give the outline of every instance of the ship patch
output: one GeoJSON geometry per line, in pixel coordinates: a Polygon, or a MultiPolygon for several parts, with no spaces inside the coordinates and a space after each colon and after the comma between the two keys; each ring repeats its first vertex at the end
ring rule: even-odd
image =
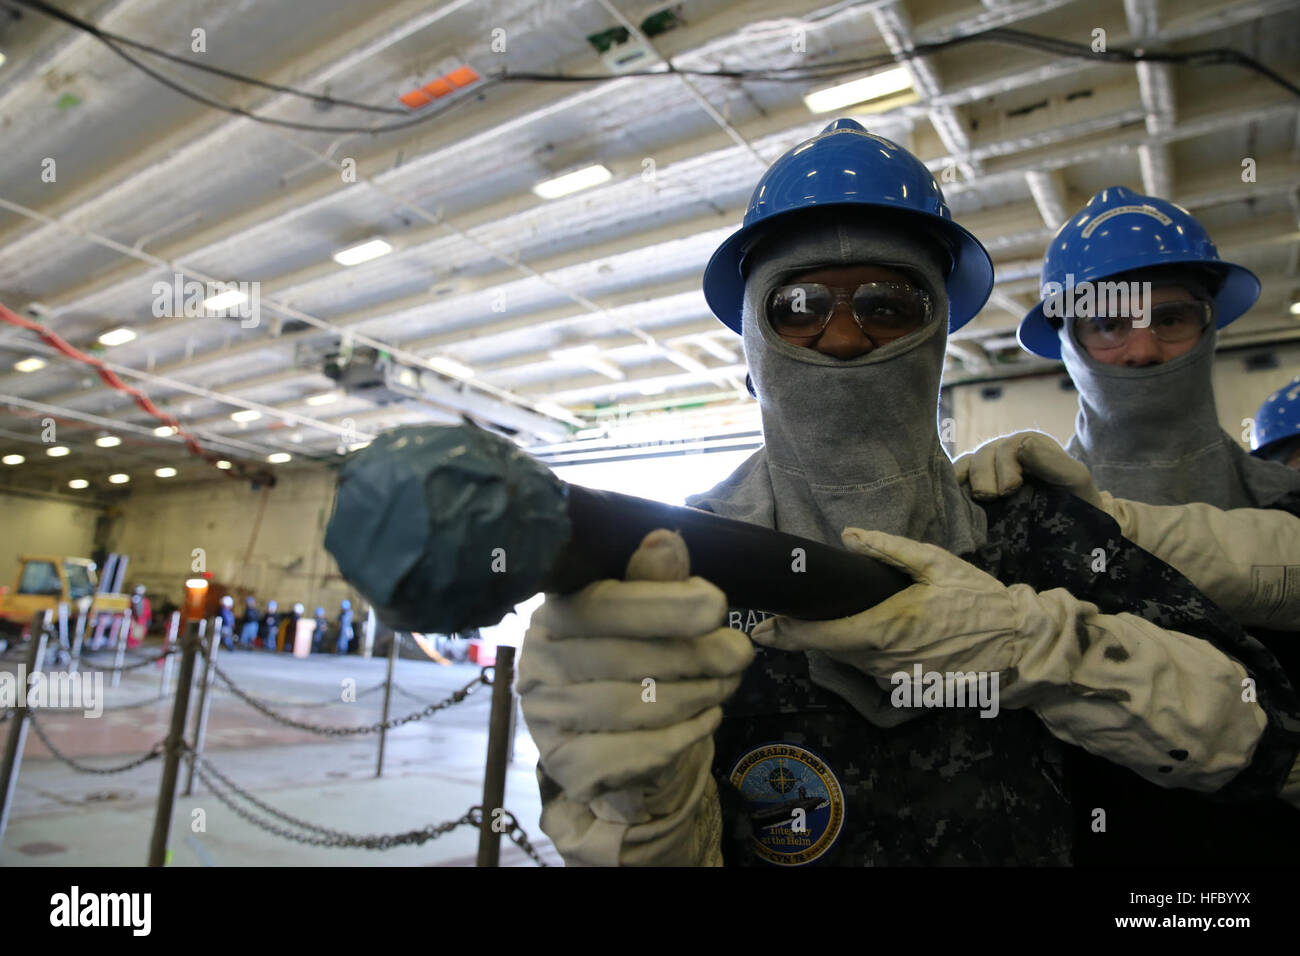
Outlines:
{"type": "Polygon", "coordinates": [[[836,776],[821,758],[806,749],[788,743],[767,744],[750,751],[737,761],[730,774],[730,781],[740,794],[751,826],[750,839],[753,848],[762,860],[778,865],[795,866],[811,863],[830,850],[843,828],[845,812],[843,790],[836,776]]]}

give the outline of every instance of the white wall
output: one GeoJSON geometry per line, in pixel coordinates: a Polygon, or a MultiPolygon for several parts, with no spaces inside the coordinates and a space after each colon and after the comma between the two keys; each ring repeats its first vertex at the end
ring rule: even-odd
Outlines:
{"type": "Polygon", "coordinates": [[[301,601],[310,613],[318,603],[332,616],[341,598],[358,599],[354,591],[340,578],[337,565],[322,544],[332,505],[335,479],[331,471],[306,467],[281,473],[275,489],[254,492],[248,483],[226,478],[175,487],[163,485],[137,488],[124,506],[112,532],[112,549],[131,555],[127,584],[146,583],[151,593],[180,603],[185,579],[196,573],[194,549],[201,549],[203,566],[229,589],[250,588],[262,607],[267,599],[275,599],[282,611],[301,601]],[[247,565],[245,561],[264,494],[266,502],[247,565]]]}
{"type": "MultiPolygon", "coordinates": [[[[1065,444],[1073,433],[1078,404],[1077,392],[1061,390],[1059,382],[1066,377],[1063,371],[1058,375],[1001,382],[1002,396],[995,399],[983,399],[980,384],[952,386],[952,409],[957,454],[963,453],[998,435],[1031,428],[1045,431],[1065,444]]],[[[1260,350],[1244,350],[1218,355],[1214,369],[1213,384],[1221,425],[1245,448],[1249,448],[1248,435],[1244,433],[1242,419],[1253,418],[1261,402],[1270,394],[1300,374],[1300,347],[1274,349],[1279,368],[1255,371],[1246,371],[1245,358],[1260,350]]]]}
{"type": "Polygon", "coordinates": [[[4,493],[0,493],[0,585],[13,586],[20,554],[55,554],[67,557],[90,557],[93,549],[95,522],[101,511],[96,508],[65,502],[4,493]]]}

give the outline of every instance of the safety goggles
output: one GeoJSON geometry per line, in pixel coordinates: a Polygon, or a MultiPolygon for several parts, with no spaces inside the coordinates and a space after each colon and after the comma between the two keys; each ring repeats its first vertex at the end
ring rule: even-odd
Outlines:
{"type": "MultiPolygon", "coordinates": [[[[1153,335],[1160,341],[1167,344],[1183,343],[1197,339],[1214,321],[1213,302],[1198,300],[1190,302],[1168,302],[1149,308],[1149,327],[1153,335]]],[[[1134,316],[1104,316],[1075,319],[1075,335],[1081,345],[1093,349],[1109,349],[1121,347],[1127,343],[1134,329],[1134,316]]]]}
{"type": "Polygon", "coordinates": [[[818,283],[797,283],[779,287],[770,294],[767,304],[767,319],[778,335],[796,338],[812,338],[822,334],[840,302],[848,302],[855,321],[865,336],[877,345],[918,330],[933,317],[932,297],[922,289],[904,282],[880,281],[861,284],[852,292],[818,283]]]}

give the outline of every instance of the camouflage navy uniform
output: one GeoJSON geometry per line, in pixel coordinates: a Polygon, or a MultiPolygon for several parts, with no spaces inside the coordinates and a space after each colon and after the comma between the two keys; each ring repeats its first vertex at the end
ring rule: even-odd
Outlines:
{"type": "MultiPolygon", "coordinates": [[[[1059,587],[1111,614],[1126,612],[1210,643],[1242,664],[1256,683],[1258,701],[1270,720],[1248,767],[1214,796],[1158,788],[1131,772],[1054,739],[1029,710],[1004,710],[990,720],[973,708],[928,710],[895,726],[882,727],[809,678],[809,655],[760,647],[736,694],[723,706],[724,720],[716,733],[714,771],[723,813],[723,855],[727,865],[981,865],[1150,864],[1192,861],[1264,862],[1300,852],[1300,814],[1274,798],[1300,750],[1300,705],[1277,660],[1179,573],[1122,537],[1114,519],[1067,493],[1030,481],[1018,493],[984,506],[989,523],[986,544],[965,558],[1005,584],[1024,583],[1041,591],[1059,587]],[[1096,808],[1104,809],[1106,832],[1093,832],[1096,808]]],[[[764,615],[736,608],[730,622],[748,632],[764,615]]]]}

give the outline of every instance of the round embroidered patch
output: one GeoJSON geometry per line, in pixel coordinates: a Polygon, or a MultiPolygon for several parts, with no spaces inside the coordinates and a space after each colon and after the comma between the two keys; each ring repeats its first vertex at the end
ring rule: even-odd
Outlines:
{"type": "Polygon", "coordinates": [[[802,865],[816,860],[831,848],[843,827],[845,803],[840,783],[824,761],[808,750],[789,744],[769,744],[750,751],[738,760],[731,772],[730,779],[741,795],[751,826],[751,840],[755,850],[762,859],[778,865],[802,865]]]}

